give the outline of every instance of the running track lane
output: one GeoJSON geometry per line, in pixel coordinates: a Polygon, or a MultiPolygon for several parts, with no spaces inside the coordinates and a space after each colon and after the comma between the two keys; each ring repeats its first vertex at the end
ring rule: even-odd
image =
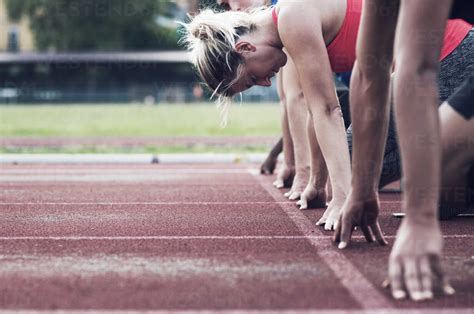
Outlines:
{"type": "MultiPolygon", "coordinates": [[[[331,270],[338,265],[326,264],[335,255],[351,265],[367,291],[374,291],[378,301],[387,302],[386,307],[414,308],[413,302],[393,303],[378,286],[384,274],[388,248],[365,247],[361,237],[356,238],[355,249],[341,253],[332,246],[329,234],[308,221],[321,214],[321,210],[300,212],[270,187],[271,178],[256,177],[259,184],[240,166],[223,171],[197,167],[186,171],[165,167],[146,167],[138,169],[91,168],[36,169],[15,167],[2,171],[1,175],[19,175],[15,179],[3,177],[0,212],[4,237],[0,238],[2,257],[0,264],[3,300],[16,298],[19,304],[9,306],[2,301],[2,308],[43,309],[92,309],[104,313],[111,309],[152,310],[157,309],[219,310],[240,309],[292,309],[302,313],[306,310],[352,309],[363,308],[357,300],[357,294],[346,289],[359,285],[351,281],[341,283],[331,270]],[[379,270],[371,272],[367,264],[379,270]],[[166,195],[166,183],[171,186],[166,195]]],[[[472,307],[472,295],[461,293],[473,285],[472,269],[465,260],[473,250],[460,254],[454,249],[470,238],[466,235],[454,232],[445,240],[454,259],[449,273],[461,273],[454,285],[460,292],[455,298],[446,298],[416,306],[430,313],[440,312],[440,308],[457,307],[457,311],[472,307]]],[[[392,238],[399,221],[390,218],[388,213],[381,222],[392,238]]],[[[397,199],[382,204],[389,210],[399,210],[397,199]]],[[[470,224],[458,221],[455,225],[467,230],[470,224]]]]}

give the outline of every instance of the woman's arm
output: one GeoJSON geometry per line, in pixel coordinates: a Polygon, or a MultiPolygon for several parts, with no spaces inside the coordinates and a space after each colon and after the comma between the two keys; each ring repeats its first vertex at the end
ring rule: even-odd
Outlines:
{"type": "Polygon", "coordinates": [[[280,100],[280,104],[282,112],[281,120],[282,132],[283,136],[282,141],[283,157],[283,163],[281,167],[279,167],[276,180],[272,183],[276,188],[280,188],[291,187],[293,181],[295,169],[295,160],[293,142],[290,133],[288,119],[287,104],[286,106],[287,100],[285,90],[283,84],[283,74],[281,71],[277,77],[277,89],[280,100]]]}
{"type": "Polygon", "coordinates": [[[328,180],[328,172],[326,164],[317,140],[311,116],[308,114],[307,121],[307,134],[311,152],[311,172],[309,181],[301,197],[300,201],[298,201],[296,205],[300,205],[300,209],[315,208],[326,208],[327,192],[326,187],[328,180]]]}
{"type": "Polygon", "coordinates": [[[283,77],[282,82],[285,90],[287,114],[289,129],[289,136],[291,137],[293,144],[295,167],[295,177],[290,191],[285,194],[290,200],[298,199],[308,183],[310,172],[310,149],[308,141],[306,122],[307,122],[308,111],[305,103],[303,94],[297,71],[294,63],[290,56],[288,60],[281,72],[283,77]]]}
{"type": "Polygon", "coordinates": [[[352,182],[351,191],[342,211],[339,226],[336,231],[336,241],[341,249],[347,247],[353,230],[355,226],[360,227],[368,241],[372,243],[374,235],[380,244],[386,244],[378,222],[378,215],[380,208],[378,189],[382,167],[384,147],[386,142],[389,118],[389,90],[390,78],[393,56],[393,43],[398,14],[398,3],[390,0],[367,0],[364,4],[361,25],[359,30],[356,54],[357,58],[352,74],[350,90],[350,102],[353,133],[352,168],[352,182]]]}
{"type": "MultiPolygon", "coordinates": [[[[437,219],[437,210],[441,173],[441,152],[439,132],[438,97],[438,85],[439,57],[443,41],[446,22],[452,1],[412,1],[402,0],[395,43],[395,55],[397,67],[394,83],[395,111],[399,139],[404,181],[403,209],[406,215],[399,229],[389,260],[389,272],[394,295],[402,296],[405,288],[411,298],[416,300],[433,298],[433,274],[443,275],[440,266],[442,247],[442,236],[437,219]]],[[[446,292],[453,292],[446,285],[446,292]]]]}
{"type": "Polygon", "coordinates": [[[332,72],[322,32],[322,25],[317,13],[307,9],[303,10],[299,6],[289,3],[280,8],[278,29],[282,41],[295,63],[299,76],[305,99],[311,115],[319,145],[326,162],[333,189],[333,199],[328,209],[332,213],[325,226],[332,228],[350,188],[350,158],[342,115],[334,86],[332,72]]]}
{"type": "Polygon", "coordinates": [[[270,151],[267,157],[260,167],[260,173],[266,175],[272,175],[276,166],[279,154],[283,151],[283,138],[280,138],[270,151]]]}

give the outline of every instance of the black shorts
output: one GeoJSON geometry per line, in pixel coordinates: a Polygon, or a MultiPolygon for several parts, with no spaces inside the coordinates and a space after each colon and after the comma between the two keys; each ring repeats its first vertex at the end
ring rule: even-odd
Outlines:
{"type": "Polygon", "coordinates": [[[459,88],[455,91],[447,101],[451,107],[461,115],[467,120],[471,119],[474,115],[474,74],[473,74],[463,82],[459,88]]]}
{"type": "Polygon", "coordinates": [[[466,198],[464,204],[459,206],[453,206],[449,204],[443,203],[440,204],[438,212],[439,218],[441,220],[445,220],[450,219],[459,215],[460,214],[474,214],[474,164],[471,164],[470,169],[468,172],[466,179],[466,187],[465,194],[466,198]]]}
{"type": "Polygon", "coordinates": [[[474,162],[471,166],[467,176],[467,193],[468,191],[467,198],[467,204],[470,210],[473,211],[474,211],[474,162]]]}
{"type": "Polygon", "coordinates": [[[472,0],[454,0],[453,5],[449,19],[462,19],[472,24],[474,24],[474,1],[472,0]]]}

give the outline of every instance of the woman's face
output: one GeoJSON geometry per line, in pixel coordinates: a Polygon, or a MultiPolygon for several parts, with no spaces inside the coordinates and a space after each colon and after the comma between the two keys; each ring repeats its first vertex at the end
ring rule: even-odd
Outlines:
{"type": "MultiPolygon", "coordinates": [[[[282,50],[274,47],[263,45],[258,46],[250,46],[244,49],[241,53],[244,59],[244,64],[240,66],[243,67],[241,76],[239,79],[231,88],[233,94],[241,92],[250,88],[255,85],[262,86],[271,86],[271,78],[279,71],[281,67],[285,65],[287,61],[287,56],[282,50]]],[[[236,45],[239,49],[242,46],[236,45]]]]}
{"type": "Polygon", "coordinates": [[[217,0],[217,4],[219,5],[225,10],[230,11],[228,10],[236,11],[245,10],[253,7],[257,7],[267,5],[268,0],[217,0]]]}

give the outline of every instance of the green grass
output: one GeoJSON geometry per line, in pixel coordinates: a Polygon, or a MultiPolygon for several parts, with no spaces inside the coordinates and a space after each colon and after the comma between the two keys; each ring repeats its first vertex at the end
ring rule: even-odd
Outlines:
{"type": "Polygon", "coordinates": [[[279,108],[276,104],[233,105],[230,112],[230,118],[227,127],[221,129],[219,113],[213,104],[187,105],[159,105],[155,106],[133,105],[105,105],[71,105],[67,106],[49,105],[18,105],[0,106],[0,136],[51,137],[55,136],[68,137],[121,136],[235,136],[242,135],[275,136],[280,133],[279,108]]]}
{"type": "MultiPolygon", "coordinates": [[[[219,113],[215,106],[211,104],[145,106],[141,105],[110,105],[96,104],[94,105],[18,105],[0,106],[0,136],[31,137],[99,137],[144,136],[148,137],[163,136],[274,136],[280,135],[279,108],[276,104],[255,104],[235,105],[231,107],[229,123],[225,128],[221,128],[219,113]]],[[[70,145],[63,147],[0,147],[0,154],[25,153],[37,154],[42,153],[142,153],[162,154],[167,153],[202,153],[206,152],[225,153],[242,153],[265,152],[268,148],[261,145],[217,146],[207,146],[200,143],[184,146],[159,146],[115,147],[104,145],[70,145]]]]}

